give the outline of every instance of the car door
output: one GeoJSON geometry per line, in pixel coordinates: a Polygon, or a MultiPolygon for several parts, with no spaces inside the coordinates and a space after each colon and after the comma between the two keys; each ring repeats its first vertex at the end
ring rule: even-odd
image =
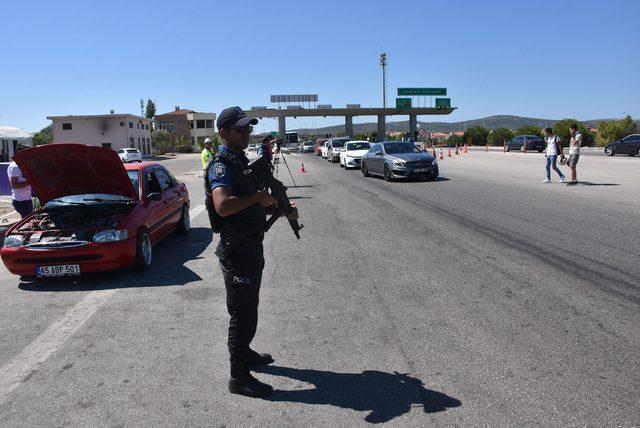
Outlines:
{"type": "Polygon", "coordinates": [[[143,195],[143,202],[148,212],[148,219],[147,223],[151,238],[154,243],[161,238],[162,234],[161,225],[162,227],[162,221],[165,215],[165,205],[162,199],[156,201],[149,198],[149,195],[153,193],[162,194],[162,191],[159,183],[154,173],[154,168],[148,168],[144,170],[143,195]]]}
{"type": "Polygon", "coordinates": [[[162,191],[162,201],[164,204],[164,212],[162,228],[162,233],[167,233],[173,229],[179,221],[182,209],[182,200],[176,184],[171,179],[163,167],[157,167],[155,170],[155,174],[162,191]]]}
{"type": "Polygon", "coordinates": [[[382,168],[384,161],[384,155],[383,151],[382,144],[376,144],[372,149],[373,155],[368,163],[373,166],[368,169],[372,172],[378,174],[382,174],[382,168]]]}

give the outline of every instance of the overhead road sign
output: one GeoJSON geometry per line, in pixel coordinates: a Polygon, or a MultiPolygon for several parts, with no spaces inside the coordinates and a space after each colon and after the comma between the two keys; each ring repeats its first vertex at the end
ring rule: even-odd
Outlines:
{"type": "Polygon", "coordinates": [[[411,109],[412,105],[411,100],[411,98],[396,98],[396,108],[399,109],[411,109]]]}
{"type": "Polygon", "coordinates": [[[451,99],[449,98],[436,98],[435,101],[435,105],[436,109],[446,109],[450,108],[451,104],[451,99]]]}
{"type": "Polygon", "coordinates": [[[447,96],[447,88],[397,88],[397,96],[447,96]]]}
{"type": "Polygon", "coordinates": [[[361,108],[361,105],[359,104],[346,104],[346,108],[350,109],[361,108]]]}
{"type": "Polygon", "coordinates": [[[318,94],[302,94],[300,95],[270,95],[270,103],[288,103],[299,102],[303,103],[316,102],[318,101],[318,94]]]}
{"type": "Polygon", "coordinates": [[[317,108],[320,109],[331,109],[332,107],[332,105],[330,104],[317,104],[317,108]]]}

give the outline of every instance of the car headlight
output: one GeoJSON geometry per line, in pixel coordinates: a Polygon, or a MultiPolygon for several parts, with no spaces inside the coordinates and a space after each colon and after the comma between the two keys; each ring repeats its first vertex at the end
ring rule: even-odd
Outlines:
{"type": "Polygon", "coordinates": [[[401,160],[397,159],[396,158],[393,162],[393,165],[402,167],[405,166],[405,162],[401,160]]]}
{"type": "Polygon", "coordinates": [[[436,159],[434,159],[431,164],[433,166],[437,166],[438,164],[436,159]]]}
{"type": "Polygon", "coordinates": [[[93,242],[98,243],[114,242],[123,240],[127,239],[128,235],[127,230],[104,230],[95,233],[93,237],[93,242]]]}
{"type": "Polygon", "coordinates": [[[22,246],[24,242],[24,237],[21,235],[10,235],[5,237],[4,242],[4,246],[9,248],[22,246]]]}

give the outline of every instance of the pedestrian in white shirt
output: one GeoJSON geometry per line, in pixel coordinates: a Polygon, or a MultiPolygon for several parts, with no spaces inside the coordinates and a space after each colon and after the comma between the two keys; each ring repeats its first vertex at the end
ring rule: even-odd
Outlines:
{"type": "Polygon", "coordinates": [[[559,155],[564,159],[564,155],[562,152],[562,147],[560,146],[558,137],[554,133],[552,128],[546,128],[544,132],[547,145],[546,150],[546,179],[541,182],[546,183],[551,183],[551,174],[550,169],[552,168],[560,177],[559,182],[564,183],[565,177],[557,166],[557,159],[559,155]]]}
{"type": "Polygon", "coordinates": [[[23,218],[33,212],[33,207],[31,189],[30,185],[23,176],[21,170],[12,158],[12,162],[8,165],[7,173],[12,190],[12,204],[14,208],[21,216],[23,218]]]}
{"type": "Polygon", "coordinates": [[[580,149],[582,142],[582,135],[578,131],[577,124],[572,124],[570,127],[570,135],[571,135],[569,147],[569,156],[568,165],[571,170],[571,180],[567,185],[574,185],[578,183],[577,178],[576,166],[578,162],[580,155],[580,149]]]}

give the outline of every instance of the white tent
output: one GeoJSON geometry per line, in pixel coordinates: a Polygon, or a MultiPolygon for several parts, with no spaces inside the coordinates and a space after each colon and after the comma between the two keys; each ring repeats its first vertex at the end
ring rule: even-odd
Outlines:
{"type": "Polygon", "coordinates": [[[18,128],[7,126],[0,126],[0,162],[4,162],[9,161],[14,154],[18,145],[25,146],[31,146],[33,134],[18,128]]]}

